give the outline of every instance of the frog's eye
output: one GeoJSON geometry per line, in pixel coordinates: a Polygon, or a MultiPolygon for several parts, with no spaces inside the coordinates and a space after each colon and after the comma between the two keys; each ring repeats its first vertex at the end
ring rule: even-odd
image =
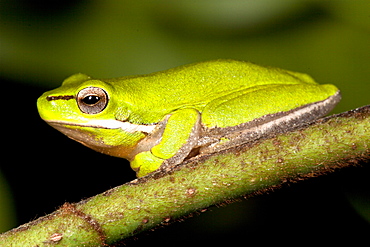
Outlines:
{"type": "Polygon", "coordinates": [[[90,114],[96,114],[102,112],[106,107],[108,103],[108,96],[105,90],[102,89],[97,87],[88,87],[79,91],[77,95],[77,103],[79,108],[83,113],[90,114]]]}

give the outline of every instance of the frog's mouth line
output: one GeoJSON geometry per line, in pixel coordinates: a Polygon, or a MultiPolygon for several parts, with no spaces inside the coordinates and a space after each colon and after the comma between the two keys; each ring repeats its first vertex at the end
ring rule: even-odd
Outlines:
{"type": "Polygon", "coordinates": [[[124,122],[116,120],[91,120],[85,123],[73,123],[65,121],[44,120],[49,124],[52,125],[72,126],[89,127],[93,128],[110,129],[121,129],[126,132],[131,133],[140,132],[149,133],[153,132],[156,127],[156,125],[155,124],[149,125],[143,125],[133,124],[128,122],[124,122]]]}

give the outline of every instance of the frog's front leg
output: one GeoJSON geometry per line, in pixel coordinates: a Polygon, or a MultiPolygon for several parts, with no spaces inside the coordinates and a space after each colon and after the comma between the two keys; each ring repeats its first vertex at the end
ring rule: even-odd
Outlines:
{"type": "Polygon", "coordinates": [[[160,142],[149,151],[145,151],[137,154],[131,162],[131,166],[137,173],[138,178],[156,170],[162,166],[171,167],[182,162],[196,145],[199,138],[199,134],[201,127],[200,113],[194,109],[181,109],[172,113],[168,120],[162,136],[160,142]]]}

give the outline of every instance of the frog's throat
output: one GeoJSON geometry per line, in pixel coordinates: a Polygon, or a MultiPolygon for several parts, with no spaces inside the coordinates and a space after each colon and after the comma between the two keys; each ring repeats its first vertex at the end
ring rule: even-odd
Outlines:
{"type": "Polygon", "coordinates": [[[66,121],[50,120],[46,120],[47,123],[51,125],[62,125],[75,126],[88,127],[106,129],[121,129],[126,132],[130,133],[141,132],[145,133],[149,133],[153,132],[157,125],[156,124],[146,125],[133,124],[128,122],[125,122],[117,120],[90,120],[86,122],[82,123],[75,123],[66,121]]]}

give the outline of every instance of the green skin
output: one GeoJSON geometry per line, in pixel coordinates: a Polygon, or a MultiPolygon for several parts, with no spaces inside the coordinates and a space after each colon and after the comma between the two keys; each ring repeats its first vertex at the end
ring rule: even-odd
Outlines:
{"type": "Polygon", "coordinates": [[[201,153],[210,153],[257,138],[274,129],[277,125],[288,126],[317,118],[328,113],[340,99],[339,91],[333,84],[320,85],[307,75],[275,68],[259,66],[251,63],[232,60],[215,60],[182,66],[160,72],[138,76],[130,76],[111,79],[93,79],[83,74],[75,74],[65,80],[61,87],[44,93],[38,100],[37,105],[42,119],[71,138],[97,151],[111,155],[128,159],[139,177],[154,171],[161,167],[171,167],[180,163],[196,150],[201,153]]]}

